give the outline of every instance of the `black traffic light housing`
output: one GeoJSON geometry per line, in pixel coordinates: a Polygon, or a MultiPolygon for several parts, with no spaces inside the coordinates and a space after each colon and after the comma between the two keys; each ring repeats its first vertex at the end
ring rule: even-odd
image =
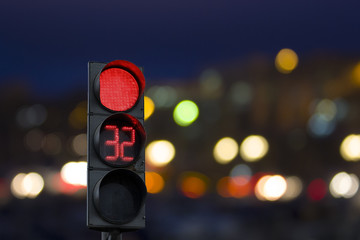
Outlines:
{"type": "Polygon", "coordinates": [[[145,152],[144,148],[146,135],[144,128],[144,94],[145,80],[140,69],[128,61],[118,60],[109,63],[89,62],[88,69],[88,125],[87,129],[88,145],[87,225],[89,228],[101,231],[128,231],[140,229],[145,227],[145,199],[146,195],[145,178],[145,152]]]}

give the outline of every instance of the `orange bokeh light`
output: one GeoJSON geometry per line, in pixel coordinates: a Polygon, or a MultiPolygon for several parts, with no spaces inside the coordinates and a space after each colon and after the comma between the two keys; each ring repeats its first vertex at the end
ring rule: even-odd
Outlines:
{"type": "Polygon", "coordinates": [[[229,197],[238,198],[242,198],[247,196],[250,194],[252,189],[251,185],[249,181],[246,177],[239,176],[234,178],[228,177],[224,177],[219,180],[217,186],[217,191],[220,196],[228,198],[229,197]]]}
{"type": "Polygon", "coordinates": [[[232,197],[237,198],[241,198],[249,195],[251,191],[251,186],[247,178],[240,176],[233,178],[230,179],[228,187],[230,193],[232,197]]]}
{"type": "Polygon", "coordinates": [[[189,173],[182,178],[180,185],[181,190],[184,195],[189,198],[198,198],[202,197],[205,193],[207,189],[207,186],[206,177],[201,174],[195,173],[189,173]]]}
{"type": "Polygon", "coordinates": [[[146,172],[145,180],[148,193],[155,194],[160,192],[163,190],[165,183],[163,177],[159,174],[155,172],[146,172]]]}

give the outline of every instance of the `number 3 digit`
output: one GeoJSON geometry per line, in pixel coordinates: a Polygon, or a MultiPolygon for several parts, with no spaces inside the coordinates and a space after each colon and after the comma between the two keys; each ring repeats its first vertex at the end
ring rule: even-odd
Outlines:
{"type": "Polygon", "coordinates": [[[105,160],[110,161],[116,161],[119,156],[119,150],[120,146],[119,141],[119,130],[117,126],[115,125],[106,125],[105,128],[105,130],[112,131],[114,132],[114,138],[113,140],[109,140],[105,141],[105,146],[113,146],[114,148],[114,155],[107,155],[105,158],[105,160]]]}

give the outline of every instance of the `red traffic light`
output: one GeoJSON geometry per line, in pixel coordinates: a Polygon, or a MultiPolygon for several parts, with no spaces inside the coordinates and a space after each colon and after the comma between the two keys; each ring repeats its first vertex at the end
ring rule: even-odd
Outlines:
{"type": "Polygon", "coordinates": [[[142,94],[144,90],[145,84],[145,79],[142,73],[138,67],[131,63],[127,61],[121,60],[117,60],[107,64],[102,70],[99,76],[96,84],[97,88],[95,88],[96,93],[102,105],[106,108],[113,111],[126,111],[132,108],[137,102],[142,94]]]}
{"type": "Polygon", "coordinates": [[[88,71],[88,148],[87,223],[87,227],[101,231],[132,231],[145,227],[145,208],[144,204],[146,195],[145,176],[145,144],[146,134],[143,126],[144,104],[144,96],[145,79],[141,70],[135,65],[125,60],[117,60],[109,63],[89,62],[88,71]]]}

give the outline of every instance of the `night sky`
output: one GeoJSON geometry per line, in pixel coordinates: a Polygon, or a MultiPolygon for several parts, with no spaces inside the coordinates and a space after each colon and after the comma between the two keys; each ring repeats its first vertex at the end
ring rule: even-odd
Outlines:
{"type": "Polygon", "coordinates": [[[26,83],[29,91],[46,96],[56,96],[67,93],[74,89],[87,88],[87,61],[111,61],[117,59],[125,59],[143,67],[148,81],[152,82],[179,79],[190,79],[196,77],[202,69],[212,65],[230,63],[237,60],[245,60],[248,55],[260,53],[272,58],[282,48],[286,47],[294,49],[300,57],[320,51],[356,56],[360,55],[360,19],[359,14],[360,4],[358,0],[339,1],[331,0],[302,1],[298,0],[288,1],[282,0],[268,1],[264,0],[240,1],[187,0],[177,1],[156,0],[152,1],[123,1],[115,0],[95,1],[75,0],[77,1],[14,0],[0,2],[0,83],[26,83]]]}

